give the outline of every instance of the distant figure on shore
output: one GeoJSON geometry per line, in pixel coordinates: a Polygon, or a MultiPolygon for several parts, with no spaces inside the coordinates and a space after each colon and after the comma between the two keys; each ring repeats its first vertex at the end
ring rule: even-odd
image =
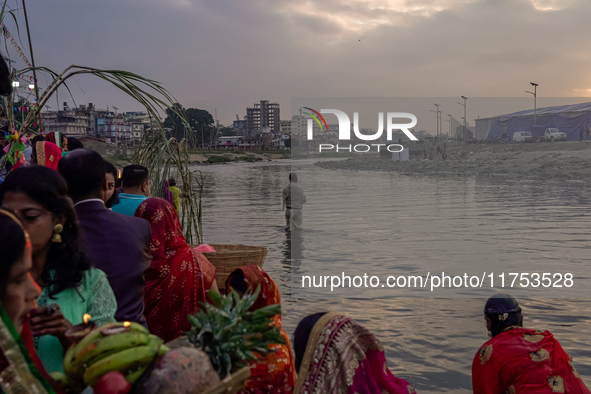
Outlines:
{"type": "Polygon", "coordinates": [[[306,198],[302,187],[297,184],[298,178],[296,172],[289,173],[290,184],[284,188],[282,193],[283,199],[283,209],[285,209],[286,231],[290,231],[294,229],[297,231],[301,229],[303,217],[302,212],[303,204],[306,203],[306,198]]]}
{"type": "Polygon", "coordinates": [[[579,376],[572,362],[572,357],[566,353],[560,344],[550,332],[524,328],[521,308],[515,299],[507,294],[495,294],[485,303],[484,314],[487,328],[492,338],[482,346],[476,354],[472,366],[473,392],[477,394],[510,393],[591,393],[579,376]]]}
{"type": "Polygon", "coordinates": [[[136,211],[140,204],[150,196],[150,182],[148,168],[136,164],[127,166],[123,169],[122,176],[122,186],[123,192],[119,194],[119,203],[113,205],[112,210],[116,212],[130,216],[134,216],[136,211]]]}

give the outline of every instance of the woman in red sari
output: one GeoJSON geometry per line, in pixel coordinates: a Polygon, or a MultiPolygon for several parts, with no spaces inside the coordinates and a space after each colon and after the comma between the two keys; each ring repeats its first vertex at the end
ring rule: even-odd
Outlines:
{"type": "Polygon", "coordinates": [[[44,141],[47,141],[57,145],[60,149],[60,151],[64,153],[68,151],[67,144],[68,146],[68,139],[60,132],[50,132],[44,136],[44,141]]]}
{"type": "Polygon", "coordinates": [[[523,328],[523,317],[520,306],[514,298],[507,294],[496,294],[487,301],[484,312],[487,328],[492,338],[481,347],[475,356],[472,367],[473,392],[479,394],[550,393],[587,394],[591,393],[581,379],[572,363],[572,359],[564,350],[550,332],[523,328]]]}
{"type": "Polygon", "coordinates": [[[150,251],[153,258],[150,268],[144,274],[146,285],[144,295],[145,308],[144,312],[150,331],[167,341],[173,340],[191,328],[187,315],[196,313],[199,308],[200,303],[206,301],[206,292],[210,290],[219,292],[215,279],[216,269],[201,253],[193,250],[186,242],[179,219],[173,206],[165,200],[158,198],[148,198],[138,207],[135,216],[148,220],[151,226],[152,236],[150,251]]]}
{"type": "Polygon", "coordinates": [[[58,163],[62,156],[60,148],[55,144],[50,142],[44,141],[40,141],[36,143],[34,155],[36,159],[36,164],[44,166],[50,168],[58,172],[58,163]]]}
{"type": "Polygon", "coordinates": [[[394,376],[388,368],[383,346],[377,337],[367,329],[352,319],[339,313],[331,312],[327,313],[319,313],[308,316],[299,323],[294,333],[294,348],[296,355],[296,365],[298,372],[298,379],[294,390],[294,394],[357,394],[366,393],[397,394],[411,394],[416,393],[412,385],[405,380],[394,376]]]}
{"type": "MultiPolygon", "coordinates": [[[[285,344],[272,344],[269,348],[277,350],[264,356],[257,361],[251,362],[250,367],[251,377],[247,380],[245,388],[241,390],[239,394],[255,394],[272,393],[277,394],[292,393],[296,378],[294,359],[291,349],[289,338],[282,327],[280,314],[273,317],[271,324],[279,328],[285,344]]],[[[276,284],[265,271],[255,265],[248,265],[235,270],[228,278],[226,282],[226,290],[229,294],[231,287],[243,295],[249,290],[254,291],[260,283],[261,289],[257,299],[249,310],[254,311],[263,307],[281,303],[279,290],[276,284]]]]}

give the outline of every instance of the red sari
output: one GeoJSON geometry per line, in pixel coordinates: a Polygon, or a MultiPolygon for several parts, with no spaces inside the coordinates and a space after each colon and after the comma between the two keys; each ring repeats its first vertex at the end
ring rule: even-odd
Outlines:
{"type": "Polygon", "coordinates": [[[299,394],[319,393],[342,394],[380,393],[385,394],[412,394],[416,392],[412,385],[405,380],[397,377],[388,369],[383,346],[377,337],[367,329],[348,317],[335,312],[331,312],[322,316],[313,327],[309,336],[305,352],[302,361],[294,393],[299,394]]]}
{"type": "Polygon", "coordinates": [[[173,340],[191,328],[187,315],[193,314],[199,309],[200,303],[206,301],[206,291],[211,288],[216,274],[216,269],[206,258],[202,253],[192,250],[186,241],[176,212],[173,206],[165,200],[158,198],[148,198],[138,207],[135,216],[145,219],[150,222],[152,232],[151,237],[150,251],[153,258],[150,268],[144,273],[146,284],[144,295],[145,309],[145,315],[150,331],[167,341],[173,340]]]}
{"type": "Polygon", "coordinates": [[[54,170],[58,172],[58,163],[62,156],[61,149],[55,144],[50,142],[44,141],[38,141],[36,144],[36,154],[37,164],[40,165],[45,166],[54,170]]]}
{"type": "Polygon", "coordinates": [[[479,394],[549,393],[590,394],[591,392],[584,384],[572,363],[572,359],[564,350],[550,332],[517,327],[497,335],[483,345],[475,356],[472,367],[473,392],[479,394]]]}
{"type": "MultiPolygon", "coordinates": [[[[270,349],[276,349],[276,351],[260,357],[258,361],[251,362],[250,367],[251,377],[247,380],[245,388],[241,390],[238,394],[292,393],[295,385],[296,377],[294,360],[288,335],[282,327],[280,314],[273,317],[271,324],[279,328],[286,344],[276,344],[270,345],[270,349]]],[[[248,265],[235,270],[228,278],[226,282],[226,291],[230,293],[230,278],[238,271],[242,271],[249,289],[256,289],[257,285],[261,283],[261,290],[257,299],[249,311],[254,311],[263,307],[281,303],[279,290],[276,284],[265,271],[255,265],[248,265]]]]}

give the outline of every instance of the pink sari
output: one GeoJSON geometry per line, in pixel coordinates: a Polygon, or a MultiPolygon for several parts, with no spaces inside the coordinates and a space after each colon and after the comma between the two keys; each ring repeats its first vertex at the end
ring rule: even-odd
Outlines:
{"type": "Polygon", "coordinates": [[[366,393],[411,394],[416,392],[409,383],[402,379],[395,377],[388,369],[382,344],[371,332],[348,317],[335,313],[326,313],[314,326],[311,332],[302,362],[294,394],[313,394],[320,393],[343,394],[366,393]]]}

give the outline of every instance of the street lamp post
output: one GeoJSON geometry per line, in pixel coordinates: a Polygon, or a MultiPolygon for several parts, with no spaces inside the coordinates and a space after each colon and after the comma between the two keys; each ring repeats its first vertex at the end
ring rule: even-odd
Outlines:
{"type": "Polygon", "coordinates": [[[451,114],[447,114],[449,118],[449,136],[452,137],[453,137],[452,132],[452,116],[451,114]]]}
{"type": "Polygon", "coordinates": [[[437,126],[436,133],[436,138],[439,138],[440,130],[440,124],[439,113],[442,111],[430,110],[428,111],[436,113],[436,128],[437,126]]]}
{"type": "Polygon", "coordinates": [[[534,92],[529,91],[525,91],[525,92],[533,95],[534,97],[534,126],[536,126],[537,108],[537,88],[538,84],[533,82],[530,82],[531,85],[534,86],[534,92]]]}
{"type": "Polygon", "coordinates": [[[467,113],[466,115],[467,107],[466,105],[467,101],[467,97],[463,96],[461,96],[464,102],[463,103],[455,102],[458,104],[463,106],[464,108],[464,118],[463,116],[464,122],[463,138],[464,140],[466,139],[467,125],[467,113]]]}
{"type": "Polygon", "coordinates": [[[451,120],[449,119],[443,119],[443,121],[445,121],[449,123],[449,128],[448,137],[452,136],[451,135],[451,120]]]}
{"type": "Polygon", "coordinates": [[[442,105],[436,104],[432,104],[436,106],[436,111],[429,110],[432,112],[436,112],[437,124],[437,136],[439,139],[440,131],[440,126],[441,122],[440,117],[440,113],[443,112],[439,110],[439,107],[442,105]]]}

